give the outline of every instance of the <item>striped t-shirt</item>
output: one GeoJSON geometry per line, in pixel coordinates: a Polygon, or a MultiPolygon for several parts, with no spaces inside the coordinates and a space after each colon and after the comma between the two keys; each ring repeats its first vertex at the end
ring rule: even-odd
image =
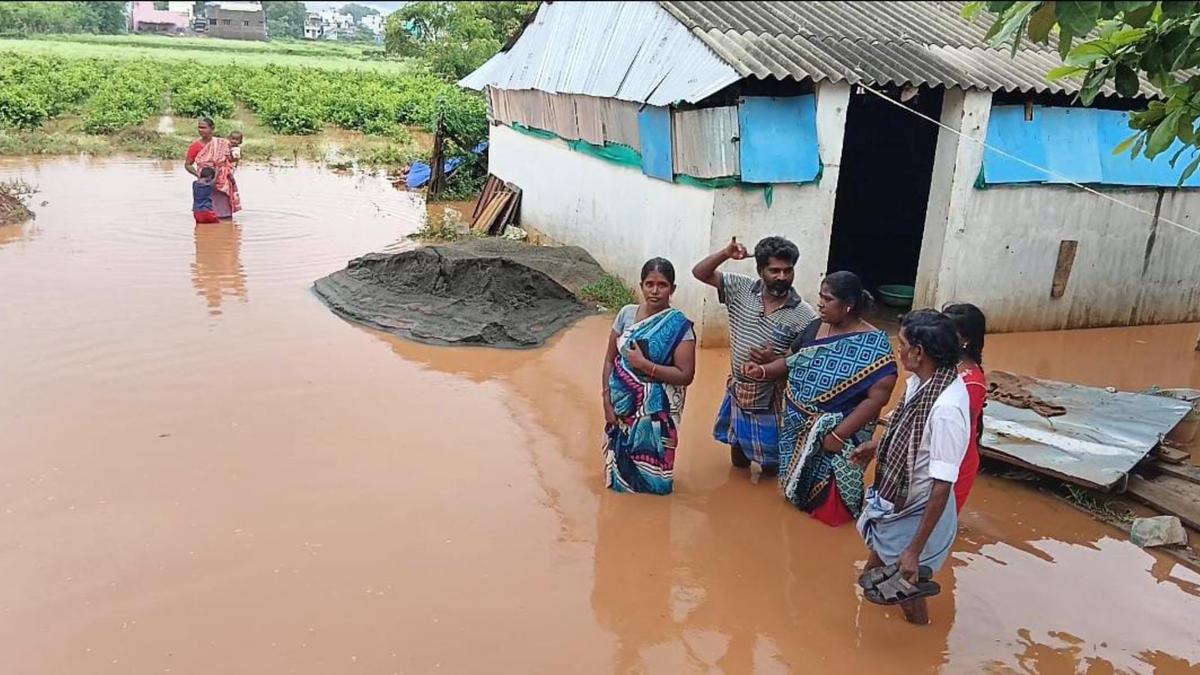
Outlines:
{"type": "Polygon", "coordinates": [[[763,299],[763,280],[733,273],[723,273],[719,299],[727,307],[730,326],[730,348],[732,372],[729,382],[729,392],[740,409],[754,411],[772,410],[776,383],[751,380],[743,377],[742,368],[750,359],[750,352],[754,348],[768,345],[781,355],[786,354],[789,348],[807,325],[816,318],[816,312],[792,289],[784,305],[769,315],[765,314],[763,299]]]}

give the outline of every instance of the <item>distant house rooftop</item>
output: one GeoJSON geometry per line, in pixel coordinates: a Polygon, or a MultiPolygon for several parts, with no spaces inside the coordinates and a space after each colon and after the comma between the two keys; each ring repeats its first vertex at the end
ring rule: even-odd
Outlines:
{"type": "Polygon", "coordinates": [[[256,12],[264,10],[260,2],[223,2],[215,2],[210,4],[218,7],[222,10],[240,12],[256,12]]]}

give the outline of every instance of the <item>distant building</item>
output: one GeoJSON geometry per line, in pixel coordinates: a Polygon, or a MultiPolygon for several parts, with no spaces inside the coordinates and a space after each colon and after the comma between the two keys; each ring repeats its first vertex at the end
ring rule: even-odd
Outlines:
{"type": "Polygon", "coordinates": [[[327,40],[352,39],[357,33],[357,28],[353,15],[345,14],[332,10],[325,10],[320,14],[322,22],[322,37],[327,40]]]}
{"type": "Polygon", "coordinates": [[[192,22],[192,2],[172,2],[168,4],[169,10],[156,10],[154,2],[133,2],[130,10],[128,27],[131,32],[168,34],[173,35],[186,34],[190,30],[192,22]]]}
{"type": "Polygon", "coordinates": [[[208,21],[207,32],[210,37],[226,39],[253,40],[267,40],[267,31],[265,13],[260,2],[213,2],[206,7],[206,14],[208,21]]]}
{"type": "Polygon", "coordinates": [[[173,1],[167,2],[167,11],[186,14],[190,19],[194,18],[195,1],[186,0],[184,1],[173,1]]]}
{"type": "Polygon", "coordinates": [[[321,38],[323,34],[323,22],[320,14],[312,12],[307,13],[304,28],[304,38],[310,40],[316,40],[321,38]]]}
{"type": "Polygon", "coordinates": [[[378,14],[364,16],[361,21],[361,27],[376,36],[382,36],[384,32],[385,17],[378,14]]]}

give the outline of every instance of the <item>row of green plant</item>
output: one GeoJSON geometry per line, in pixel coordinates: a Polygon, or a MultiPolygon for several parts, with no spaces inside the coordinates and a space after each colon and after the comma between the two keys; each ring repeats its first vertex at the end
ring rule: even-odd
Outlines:
{"type": "Polygon", "coordinates": [[[277,134],[291,135],[314,134],[328,124],[375,135],[403,138],[409,125],[433,130],[440,124],[468,146],[486,137],[486,105],[482,97],[427,74],[389,74],[366,71],[336,71],[282,65],[211,67],[192,61],[162,63],[150,60],[69,59],[57,56],[0,52],[0,127],[32,130],[65,113],[79,113],[88,134],[110,134],[141,125],[156,113],[170,111],[178,116],[228,118],[239,101],[258,116],[262,124],[277,134]]]}

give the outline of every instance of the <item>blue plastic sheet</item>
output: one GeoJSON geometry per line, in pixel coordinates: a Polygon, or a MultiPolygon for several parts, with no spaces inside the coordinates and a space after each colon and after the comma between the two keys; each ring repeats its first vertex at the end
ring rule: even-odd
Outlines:
{"type": "Polygon", "coordinates": [[[754,183],[798,183],[811,182],[817,178],[821,168],[818,147],[816,117],[816,102],[813,94],[796,97],[745,97],[739,103],[740,163],[742,181],[754,183]]]}
{"type": "MultiPolygon", "coordinates": [[[[1041,132],[1041,124],[1024,120],[1024,106],[997,106],[992,109],[986,140],[987,145],[998,148],[1038,166],[1046,167],[1045,149],[1041,132]]],[[[1037,182],[1044,182],[1048,177],[1046,173],[1006,157],[986,148],[983,161],[985,182],[989,184],[1003,184],[1037,182]]]]}
{"type": "MultiPolygon", "coordinates": [[[[415,189],[425,186],[431,178],[432,168],[428,163],[417,161],[412,164],[406,179],[406,186],[410,189],[415,189]]],[[[466,161],[464,157],[450,157],[443,162],[444,174],[448,176],[466,161]]],[[[487,150],[488,141],[483,141],[471,150],[471,154],[478,155],[487,150]]]]}
{"type": "MultiPolygon", "coordinates": [[[[1045,166],[1054,174],[1079,183],[1104,183],[1099,160],[1101,149],[1098,142],[1097,133],[1100,124],[1104,121],[1101,114],[1110,111],[1076,108],[1050,108],[1042,110],[1040,115],[1046,162],[1045,166]]],[[[1046,182],[1053,183],[1068,182],[1050,175],[1046,182]]],[[[1112,147],[1104,150],[1111,153],[1112,147]]]]}
{"type": "MultiPolygon", "coordinates": [[[[1144,157],[1132,158],[1127,152],[1116,155],[1112,155],[1112,149],[1132,135],[1134,131],[1128,127],[1128,112],[1119,112],[1120,122],[1099,126],[1098,142],[1102,151],[1099,158],[1105,183],[1124,186],[1147,185],[1176,187],[1183,170],[1194,156],[1191,151],[1184,151],[1173,169],[1170,165],[1170,160],[1183,145],[1178,140],[1166,151],[1159,155],[1152,161],[1144,157]]],[[[1183,183],[1184,187],[1200,187],[1200,171],[1183,183]]]]}
{"type": "MultiPolygon", "coordinates": [[[[1176,187],[1179,175],[1192,155],[1186,150],[1174,169],[1169,166],[1170,159],[1183,145],[1179,142],[1152,161],[1140,156],[1134,159],[1127,153],[1113,155],[1113,149],[1135,132],[1128,127],[1128,112],[1081,108],[1035,107],[1031,120],[1026,120],[1024,106],[994,106],[986,138],[987,144],[1050,171],[1053,175],[1007,158],[989,149],[984,152],[983,182],[988,185],[1027,183],[1059,184],[1068,182],[1119,186],[1176,187]]],[[[1200,187],[1200,172],[1184,183],[1185,187],[1200,187]]]]}
{"type": "Polygon", "coordinates": [[[671,122],[670,110],[664,107],[646,106],[638,114],[639,133],[642,158],[642,170],[645,175],[667,181],[673,181],[673,164],[671,122]]]}

